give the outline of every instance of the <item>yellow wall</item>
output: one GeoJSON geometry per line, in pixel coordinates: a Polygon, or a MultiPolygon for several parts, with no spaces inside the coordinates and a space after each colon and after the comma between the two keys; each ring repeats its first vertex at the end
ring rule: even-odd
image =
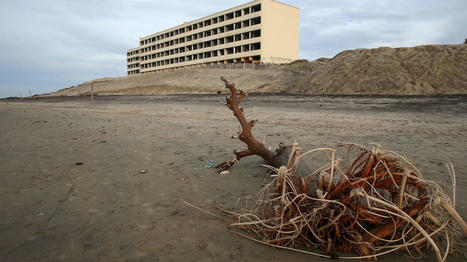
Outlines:
{"type": "Polygon", "coordinates": [[[262,44],[261,48],[262,50],[261,58],[263,62],[270,63],[284,63],[291,62],[298,59],[299,55],[299,9],[273,0],[262,0],[262,44]]]}

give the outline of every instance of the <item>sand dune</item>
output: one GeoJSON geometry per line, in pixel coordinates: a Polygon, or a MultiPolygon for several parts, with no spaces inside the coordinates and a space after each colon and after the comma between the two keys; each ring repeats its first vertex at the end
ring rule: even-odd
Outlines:
{"type": "MultiPolygon", "coordinates": [[[[244,90],[252,92],[279,92],[325,94],[383,94],[406,95],[461,94],[467,94],[467,45],[431,45],[408,48],[394,48],[384,47],[373,49],[360,49],[343,51],[331,59],[323,58],[310,62],[306,60],[301,60],[285,65],[266,65],[257,69],[211,69],[203,68],[180,70],[168,72],[159,72],[116,78],[94,79],[94,93],[111,95],[134,94],[198,93],[214,93],[223,88],[219,78],[223,76],[241,86],[244,90]]],[[[79,85],[48,94],[43,96],[73,96],[86,95],[90,93],[92,80],[79,85]]]]}

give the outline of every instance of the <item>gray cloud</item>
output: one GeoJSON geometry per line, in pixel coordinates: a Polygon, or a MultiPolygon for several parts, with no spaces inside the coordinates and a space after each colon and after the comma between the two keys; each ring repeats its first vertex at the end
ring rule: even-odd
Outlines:
{"type": "MultiPolygon", "coordinates": [[[[2,5],[3,14],[0,18],[1,37],[0,42],[0,97],[26,95],[29,88],[34,93],[50,92],[99,77],[111,76],[115,77],[125,75],[125,51],[138,45],[139,37],[157,32],[245,2],[240,0],[232,1],[202,0],[169,1],[153,0],[83,0],[79,1],[63,0],[45,0],[37,1],[15,0],[3,0],[2,5]]],[[[464,13],[467,8],[467,1],[463,0],[440,1],[434,0],[383,0],[379,1],[367,0],[329,0],[325,1],[283,0],[284,2],[301,8],[300,43],[300,57],[312,60],[321,57],[332,57],[342,50],[360,48],[371,48],[381,46],[411,46],[425,44],[460,44],[467,35],[467,24],[464,13]]]]}

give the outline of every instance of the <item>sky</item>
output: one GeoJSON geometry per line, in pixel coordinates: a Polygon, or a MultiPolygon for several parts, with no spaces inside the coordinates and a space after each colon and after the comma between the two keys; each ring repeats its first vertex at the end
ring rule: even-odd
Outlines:
{"type": "MultiPolygon", "coordinates": [[[[248,0],[171,0],[1,0],[2,12],[0,19],[0,97],[17,96],[28,96],[30,89],[32,94],[46,93],[69,87],[95,78],[106,77],[117,77],[126,75],[126,50],[137,47],[140,37],[158,32],[201,17],[248,2],[248,0]]],[[[314,60],[321,57],[332,57],[344,50],[360,48],[373,48],[383,46],[396,47],[432,44],[461,44],[467,36],[467,0],[287,0],[283,2],[300,8],[300,44],[299,55],[301,59],[314,60]]]]}

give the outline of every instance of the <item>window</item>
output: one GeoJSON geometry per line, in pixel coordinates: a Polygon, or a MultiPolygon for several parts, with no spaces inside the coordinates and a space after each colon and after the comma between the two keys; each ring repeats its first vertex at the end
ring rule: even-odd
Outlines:
{"type": "Polygon", "coordinates": [[[251,25],[253,26],[261,23],[261,17],[256,17],[252,19],[251,20],[251,25]]]}
{"type": "Polygon", "coordinates": [[[261,35],[261,30],[254,30],[256,31],[252,31],[251,34],[251,38],[253,38],[260,37],[261,35]]]}
{"type": "Polygon", "coordinates": [[[250,50],[252,51],[261,49],[261,43],[255,43],[250,45],[250,50]]]}
{"type": "Polygon", "coordinates": [[[235,10],[235,17],[238,17],[242,15],[242,11],[241,10],[237,10],[236,12],[235,10]]]}
{"type": "Polygon", "coordinates": [[[225,15],[226,16],[226,20],[229,20],[234,18],[234,13],[232,12],[225,15]]]}
{"type": "Polygon", "coordinates": [[[241,38],[241,34],[238,34],[234,36],[236,42],[237,41],[241,41],[242,39],[241,38]]]}
{"type": "Polygon", "coordinates": [[[243,27],[241,25],[243,24],[240,22],[236,23],[235,24],[235,29],[239,29],[243,27]]]}
{"type": "Polygon", "coordinates": [[[244,15],[248,15],[250,12],[250,8],[245,8],[244,10],[243,8],[243,13],[244,15]]]}
{"type": "Polygon", "coordinates": [[[261,11],[261,4],[257,4],[259,5],[252,6],[251,9],[251,13],[252,13],[256,12],[261,11]]]}

